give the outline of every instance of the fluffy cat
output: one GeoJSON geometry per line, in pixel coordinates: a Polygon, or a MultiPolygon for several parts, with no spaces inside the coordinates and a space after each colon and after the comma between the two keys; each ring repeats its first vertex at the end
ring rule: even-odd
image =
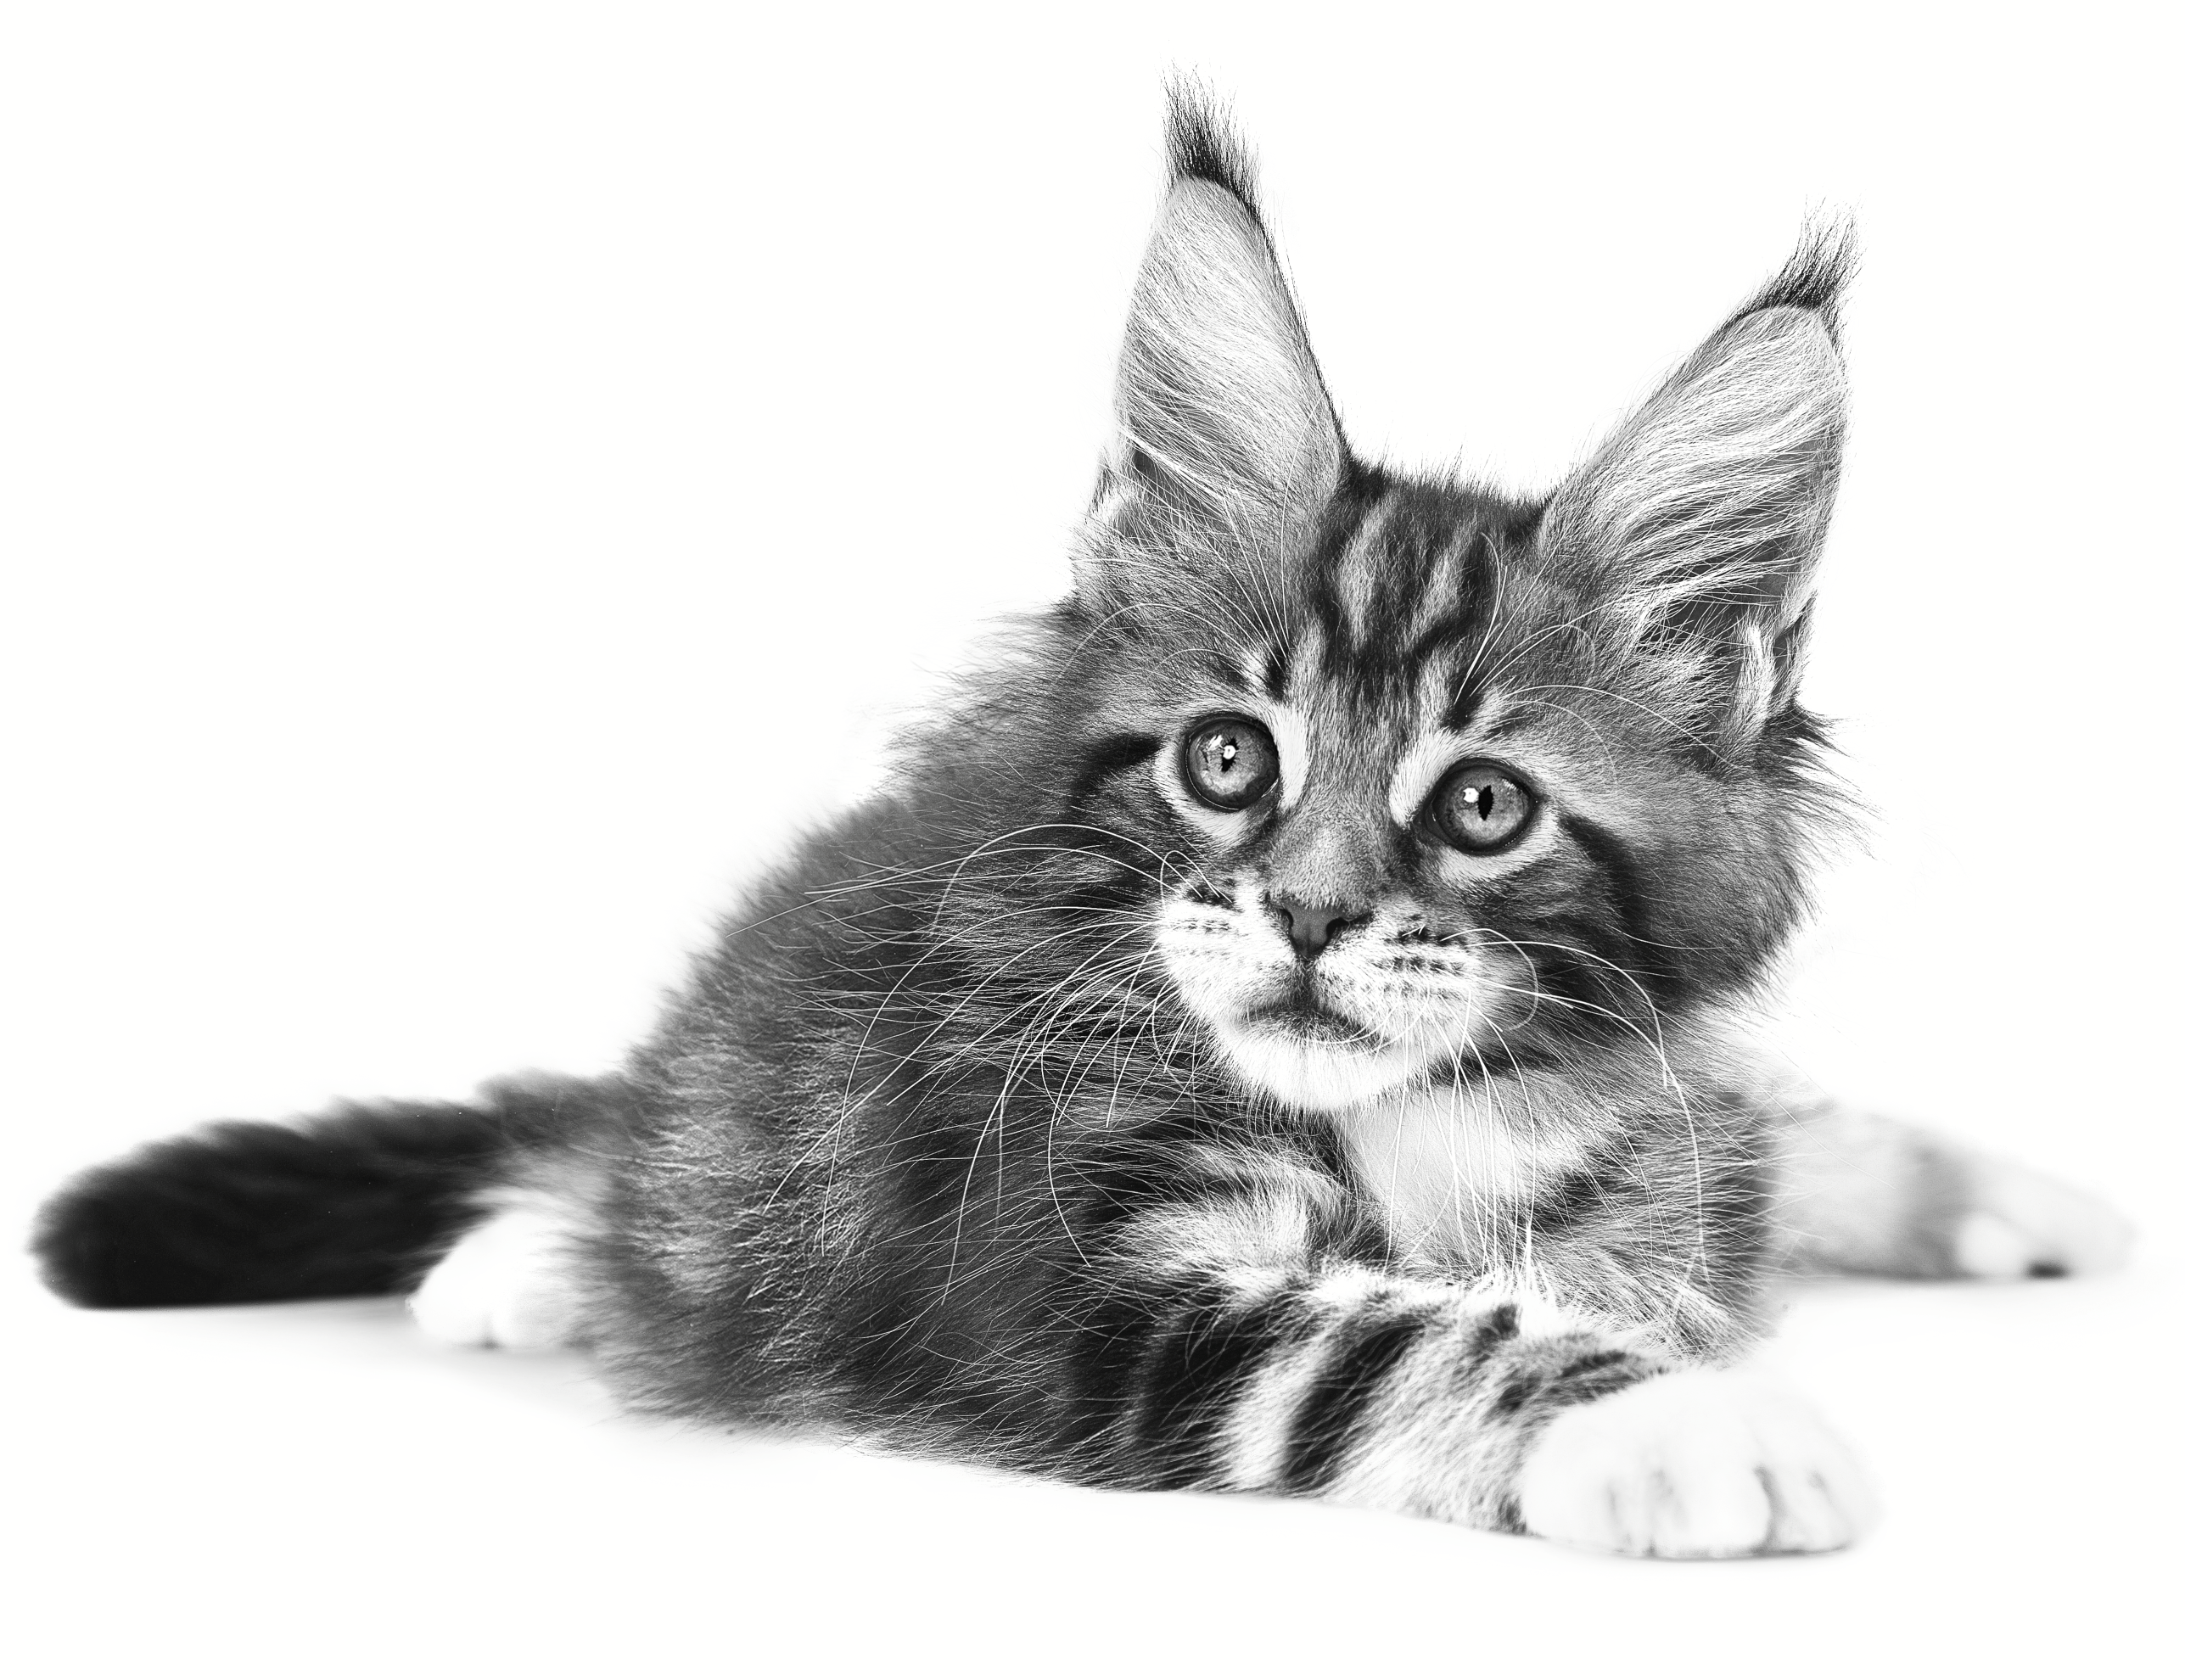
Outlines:
{"type": "Polygon", "coordinates": [[[429,1332],[474,1345],[584,1344],[630,1406],[729,1423],[815,1429],[1103,1485],[1314,1494],[1629,1553],[1704,1556],[1833,1548],[1857,1537],[1871,1509],[1857,1464],[1809,1408],[1740,1370],[1789,1273],[1825,1268],[1925,1277],[2059,1273],[2112,1263],[2122,1236],[2100,1206],[2035,1175],[1841,1106],[1769,1069],[1736,1031],[1806,905],[1810,862],[1837,819],[1822,728],[1797,696],[1846,415],[1836,314],[1847,246],[1816,234],[1563,484],[1539,500],[1372,467],[1349,451],[1257,210],[1247,160],[1199,100],[1172,109],[1169,189],[1131,301],[1117,397],[1118,430],[1077,545],[1073,592],[1014,633],[899,750],[885,790],[812,838],[754,892],[619,1074],[503,1082],[471,1104],[358,1106],[290,1127],[229,1122],[86,1173],[47,1207],[36,1240],[53,1288],[91,1307],[404,1292],[429,1332]]]}

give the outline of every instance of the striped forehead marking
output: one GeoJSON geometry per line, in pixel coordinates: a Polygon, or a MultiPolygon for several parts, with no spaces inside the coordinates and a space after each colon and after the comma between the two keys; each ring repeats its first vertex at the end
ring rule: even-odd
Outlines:
{"type": "Polygon", "coordinates": [[[1364,648],[1375,634],[1375,612],[1391,580],[1384,577],[1383,541],[1393,508],[1393,498],[1385,498],[1370,509],[1334,561],[1331,586],[1336,602],[1341,611],[1342,630],[1351,647],[1364,648]]]}
{"type": "Polygon", "coordinates": [[[1304,680],[1341,686],[1381,714],[1428,713],[1446,728],[1463,729],[1477,709],[1480,639],[1494,623],[1499,592],[1496,537],[1484,520],[1435,518],[1437,510],[1406,508],[1392,496],[1367,506],[1324,555],[1309,594],[1313,617],[1298,647],[1283,650],[1280,692],[1295,695],[1304,680]]]}

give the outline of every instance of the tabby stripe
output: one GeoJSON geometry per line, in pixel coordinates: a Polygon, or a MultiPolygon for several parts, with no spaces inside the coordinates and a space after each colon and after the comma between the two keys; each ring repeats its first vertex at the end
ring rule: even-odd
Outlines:
{"type": "Polygon", "coordinates": [[[1308,562],[1304,595],[1319,632],[1323,677],[1339,678],[1358,660],[1358,651],[1349,646],[1338,585],[1344,559],[1374,507],[1387,493],[1388,479],[1377,470],[1353,462],[1346,464],[1345,482],[1325,517],[1319,548],[1308,562]]]}
{"type": "Polygon", "coordinates": [[[1605,1351],[1572,1362],[1553,1377],[1541,1392],[1542,1401],[1560,1408],[1606,1397],[1656,1374],[1651,1368],[1626,1352],[1605,1351]]]}
{"type": "MultiPolygon", "coordinates": [[[[1079,1215],[1088,1229],[1099,1229],[1165,1203],[1188,1204],[1207,1200],[1235,1188],[1232,1180],[1214,1173],[1206,1165],[1135,1156],[1104,1163],[1084,1173],[1079,1215]]],[[[1196,1140],[1194,1134],[1179,1128],[1173,1148],[1196,1140]]]]}
{"type": "Polygon", "coordinates": [[[1075,815],[1087,800],[1107,781],[1149,759],[1161,745],[1160,736],[1138,732],[1122,732],[1102,738],[1088,748],[1081,756],[1080,765],[1066,797],[1065,809],[1075,815]]]}
{"type": "Polygon", "coordinates": [[[1487,697],[1487,691],[1483,681],[1474,673],[1468,670],[1460,678],[1440,718],[1441,727],[1453,733],[1462,733],[1476,721],[1487,697]]]}
{"type": "Polygon", "coordinates": [[[1597,1350],[1577,1357],[1555,1370],[1534,1369],[1506,1380],[1496,1397],[1492,1409],[1497,1417],[1509,1418],[1536,1403],[1544,1409],[1556,1409],[1607,1397],[1654,1374],[1654,1367],[1622,1350],[1597,1350]]]}
{"type": "Polygon", "coordinates": [[[1466,1347],[1467,1355],[1475,1361],[1482,1359],[1496,1347],[1515,1336],[1519,1329],[1520,1310],[1515,1302],[1504,1302],[1483,1316],[1471,1331],[1466,1347]]]}
{"type": "Polygon", "coordinates": [[[1294,1336],[1297,1321],[1295,1296],[1285,1291],[1238,1310],[1233,1304],[1203,1307],[1188,1312],[1165,1329],[1153,1342],[1136,1376],[1137,1410],[1135,1434],[1152,1487],[1165,1488],[1185,1487],[1204,1479],[1217,1467],[1218,1419],[1235,1400],[1257,1368],[1294,1336]]]}
{"type": "Polygon", "coordinates": [[[1141,1339],[1147,1321],[1142,1308],[1126,1296],[1118,1296],[1079,1313],[1076,1324],[1079,1334],[1074,1350],[1074,1392],[1061,1420],[1065,1438],[1073,1443],[1098,1440],[1107,1434],[1123,1413],[1124,1401],[1143,1359],[1141,1339]]]}
{"type": "Polygon", "coordinates": [[[1278,1484],[1291,1492],[1308,1492],[1323,1490],[1336,1474],[1381,1383],[1409,1352],[1426,1326],[1423,1318],[1415,1313],[1381,1321],[1361,1330],[1349,1329],[1338,1332],[1337,1347],[1316,1375],[1291,1424],[1291,1439],[1278,1484]]]}
{"type": "Polygon", "coordinates": [[[1607,1205],[1607,1196],[1600,1174],[1608,1168],[1590,1164],[1561,1176],[1537,1196],[1527,1214],[1528,1227],[1536,1237],[1556,1235],[1577,1230],[1601,1218],[1607,1205]]]}
{"type": "Polygon", "coordinates": [[[1570,949],[1546,948],[1537,943],[1528,946],[1542,996],[1592,1004],[1602,1013],[1583,1011],[1560,1019],[1565,1032],[1573,1039],[1605,1042],[1622,1039],[1630,1030],[1620,1017],[1643,1006],[1644,989],[1639,985],[1635,949],[1627,941],[1617,941],[1613,955],[1588,951],[1578,942],[1601,939],[1608,931],[1605,919],[1592,925],[1577,917],[1546,916],[1525,931],[1559,940],[1570,949]]]}
{"type": "MultiPolygon", "coordinates": [[[[1632,854],[1623,843],[1601,826],[1566,810],[1560,814],[1560,823],[1602,876],[1628,944],[1646,946],[1651,953],[1661,948],[1648,936],[1650,920],[1645,892],[1632,854]]],[[[1651,961],[1645,966],[1633,963],[1633,971],[1669,982],[1673,993],[1677,977],[1662,972],[1651,961]]]]}
{"type": "MultiPolygon", "coordinates": [[[[1485,530],[1476,531],[1459,557],[1457,605],[1418,632],[1407,658],[1415,668],[1421,668],[1445,647],[1463,641],[1482,630],[1492,614],[1498,583],[1493,563],[1493,540],[1485,530]]],[[[1476,697],[1470,704],[1476,709],[1476,697]]]]}

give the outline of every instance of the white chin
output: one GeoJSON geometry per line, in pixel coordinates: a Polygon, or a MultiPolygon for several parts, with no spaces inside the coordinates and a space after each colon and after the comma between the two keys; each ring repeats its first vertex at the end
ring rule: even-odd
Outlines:
{"type": "Polygon", "coordinates": [[[1230,1062],[1249,1084],[1291,1106],[1320,1112],[1344,1110],[1373,1100],[1410,1081],[1421,1070],[1417,1057],[1398,1048],[1372,1049],[1225,1023],[1218,1029],[1218,1037],[1230,1062]]]}

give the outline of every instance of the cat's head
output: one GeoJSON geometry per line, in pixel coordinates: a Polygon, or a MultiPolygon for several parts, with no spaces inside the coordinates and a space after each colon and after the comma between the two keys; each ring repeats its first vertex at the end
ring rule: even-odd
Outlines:
{"type": "Polygon", "coordinates": [[[1745,993],[1758,979],[1802,909],[1804,859],[1827,814],[1817,725],[1796,698],[1816,563],[1838,473],[1846,395],[1833,308],[1848,261],[1843,240],[1812,237],[1778,280],[1728,321],[1552,495],[1531,501],[1365,466],[1348,451],[1234,144],[1188,99],[1172,116],[1172,183],[1135,291],[1118,388],[1118,434],[1078,547],[1069,680],[1079,743],[1072,817],[1142,848],[1157,955],[1179,997],[1248,1089],[1296,1107],[1334,1110],[1465,1065],[1571,1056],[1586,1044],[1650,1039],[1667,1017],[1745,993]]]}

